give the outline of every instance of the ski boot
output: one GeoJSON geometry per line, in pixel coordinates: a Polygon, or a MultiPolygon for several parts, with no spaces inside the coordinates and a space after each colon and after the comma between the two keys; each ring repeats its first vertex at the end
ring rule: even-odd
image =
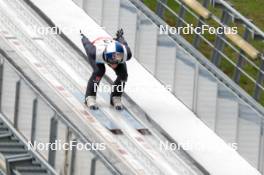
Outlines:
{"type": "Polygon", "coordinates": [[[89,109],[96,110],[98,109],[98,107],[96,103],[96,96],[88,96],[87,98],[86,96],[85,103],[85,104],[89,109]]]}
{"type": "Polygon", "coordinates": [[[121,101],[121,97],[117,96],[114,96],[112,97],[110,102],[112,106],[115,106],[113,107],[117,110],[122,110],[123,108],[122,102],[121,101]]]}

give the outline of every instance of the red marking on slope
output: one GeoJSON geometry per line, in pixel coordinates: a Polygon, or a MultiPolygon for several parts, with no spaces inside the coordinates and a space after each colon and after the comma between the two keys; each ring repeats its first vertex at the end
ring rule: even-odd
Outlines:
{"type": "Polygon", "coordinates": [[[118,149],[119,153],[120,153],[123,155],[128,153],[126,151],[122,149],[118,149]]]}
{"type": "Polygon", "coordinates": [[[64,87],[60,86],[58,86],[55,88],[61,91],[64,91],[64,87]]]}

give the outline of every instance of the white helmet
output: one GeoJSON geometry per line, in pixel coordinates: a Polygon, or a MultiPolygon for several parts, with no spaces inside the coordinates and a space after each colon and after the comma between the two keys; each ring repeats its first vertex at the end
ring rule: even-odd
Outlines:
{"type": "Polygon", "coordinates": [[[123,61],[124,57],[124,49],[125,49],[121,43],[117,41],[111,41],[106,47],[104,52],[104,56],[103,56],[105,61],[110,64],[117,64],[123,61]]]}

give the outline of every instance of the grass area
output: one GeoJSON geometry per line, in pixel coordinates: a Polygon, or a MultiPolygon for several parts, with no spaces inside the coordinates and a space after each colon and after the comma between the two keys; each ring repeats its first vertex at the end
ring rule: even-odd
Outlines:
{"type": "Polygon", "coordinates": [[[264,31],[264,1],[262,0],[230,0],[230,1],[234,6],[234,8],[238,10],[241,14],[250,19],[252,19],[252,22],[257,26],[263,31],[264,31]]]}
{"type": "MultiPolygon", "coordinates": [[[[253,20],[251,21],[256,25],[264,32],[264,0],[229,0],[239,12],[246,17],[253,20]]],[[[239,83],[242,88],[252,95],[254,90],[255,85],[250,79],[245,76],[241,76],[240,82],[239,83]]],[[[223,58],[219,66],[221,70],[227,74],[232,79],[235,71],[235,67],[225,60],[223,58]]],[[[177,26],[178,22],[175,16],[171,11],[165,9],[164,15],[164,19],[169,25],[173,26],[177,26]]],[[[209,60],[212,54],[213,50],[207,43],[202,41],[197,49],[201,51],[209,60]]],[[[235,64],[237,61],[238,53],[234,51],[231,47],[224,47],[224,52],[235,64]]],[[[258,72],[254,67],[250,65],[245,63],[243,69],[244,71],[255,79],[257,79],[258,72]]],[[[250,38],[249,43],[251,44],[258,50],[261,52],[264,52],[264,42],[260,41],[256,41],[250,38]]],[[[167,4],[174,12],[178,14],[180,10],[178,3],[173,0],[167,0],[167,4]]],[[[144,0],[144,2],[151,10],[156,11],[157,5],[157,0],[144,0]]],[[[186,12],[184,18],[188,23],[196,25],[198,21],[188,12],[186,12]]],[[[236,23],[231,23],[230,26],[237,26],[239,35],[243,36],[245,29],[243,25],[236,23]]],[[[221,9],[210,6],[209,9],[215,15],[221,18],[222,13],[221,9]]],[[[203,35],[210,43],[214,44],[216,37],[215,35],[210,35],[208,32],[203,35]]],[[[218,27],[218,24],[214,20],[210,19],[205,22],[214,27],[218,27]]],[[[194,35],[181,35],[192,44],[194,35]]],[[[264,105],[264,93],[262,93],[260,100],[261,104],[264,105]]],[[[260,60],[250,60],[259,66],[260,60]]],[[[199,0],[197,1],[203,2],[203,0],[199,0]]],[[[235,48],[239,50],[236,46],[235,48]]]]}

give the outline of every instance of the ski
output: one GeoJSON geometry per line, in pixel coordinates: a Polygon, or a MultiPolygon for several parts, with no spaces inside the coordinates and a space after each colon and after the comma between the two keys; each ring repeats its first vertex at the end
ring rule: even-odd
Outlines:
{"type": "MultiPolygon", "coordinates": [[[[100,107],[96,110],[90,109],[84,104],[83,104],[87,109],[91,114],[92,112],[93,117],[94,117],[107,129],[114,134],[119,135],[123,134],[122,130],[111,120],[110,120],[100,108],[100,107]]],[[[84,101],[83,94],[82,94],[78,92],[74,93],[74,95],[82,104],[84,101]]]]}
{"type": "MultiPolygon", "coordinates": [[[[115,108],[111,105],[111,107],[115,109],[115,111],[119,112],[121,115],[126,121],[128,123],[135,129],[140,133],[143,135],[150,135],[151,133],[148,129],[141,124],[138,120],[133,117],[133,116],[125,106],[120,110],[119,110],[115,108]]],[[[106,101],[110,101],[110,95],[106,93],[100,93],[101,96],[102,94],[102,96],[106,101]]]]}
{"type": "Polygon", "coordinates": [[[122,130],[114,123],[102,112],[100,108],[96,110],[89,110],[96,119],[106,128],[113,133],[117,135],[123,134],[122,130]]]}
{"type": "Polygon", "coordinates": [[[148,130],[150,129],[148,129],[141,124],[138,120],[133,117],[131,113],[130,113],[126,107],[125,107],[121,110],[116,110],[121,113],[121,114],[128,123],[134,127],[132,128],[134,128],[140,133],[143,135],[149,135],[152,133],[148,130]]]}

